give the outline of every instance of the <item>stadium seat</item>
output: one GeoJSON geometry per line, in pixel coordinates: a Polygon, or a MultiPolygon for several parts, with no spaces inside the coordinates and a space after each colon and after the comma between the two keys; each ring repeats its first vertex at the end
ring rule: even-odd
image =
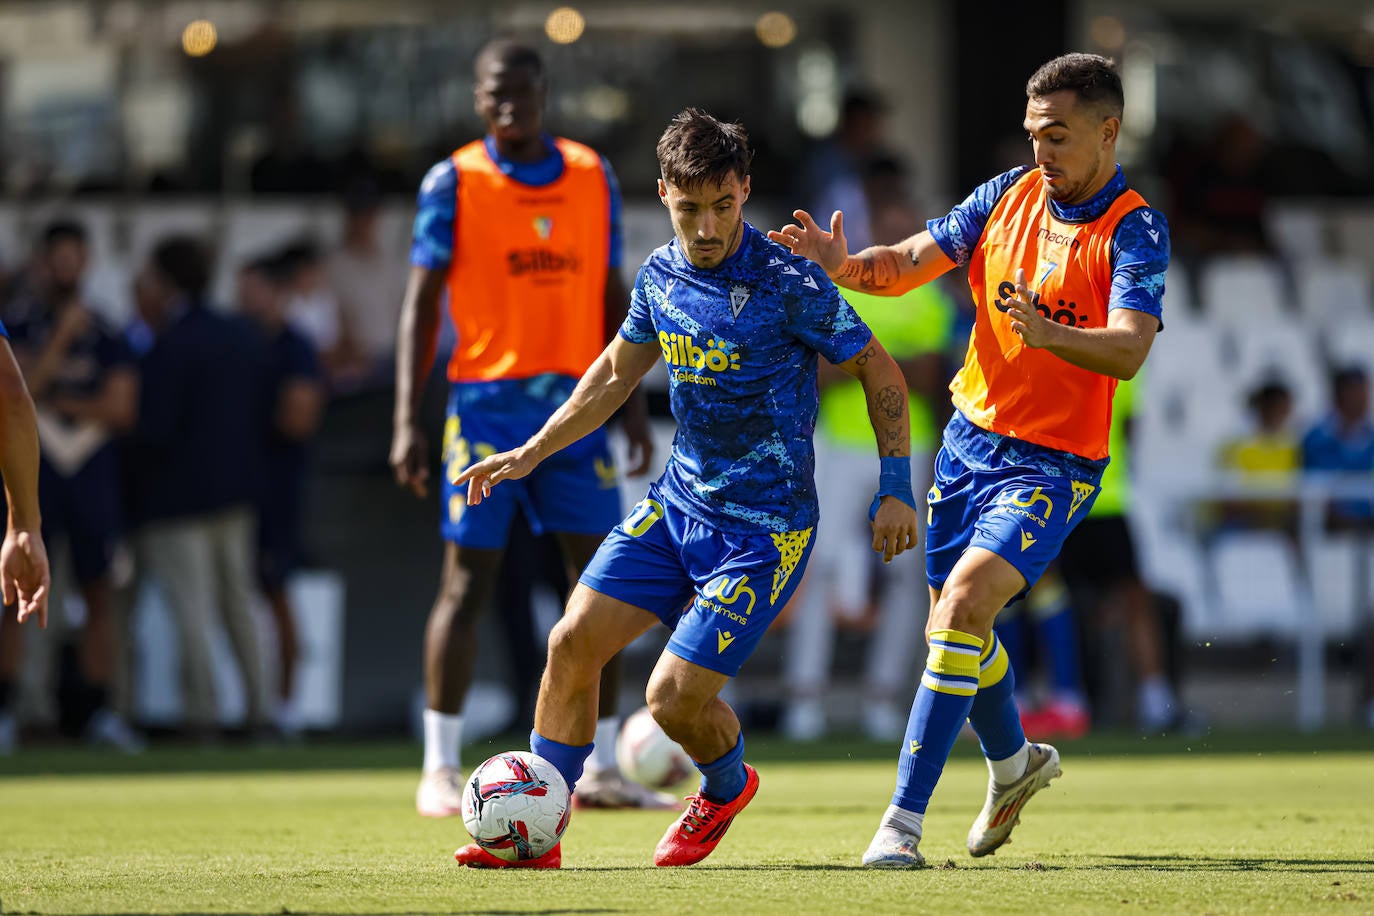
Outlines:
{"type": "Polygon", "coordinates": [[[1348,317],[1328,321],[1322,329],[1321,335],[1328,360],[1334,365],[1358,364],[1374,375],[1374,316],[1358,318],[1348,317]]]}
{"type": "Polygon", "coordinates": [[[1203,312],[1213,320],[1227,326],[1259,319],[1280,318],[1286,312],[1283,276],[1277,263],[1267,258],[1251,256],[1216,257],[1204,263],[1199,280],[1199,292],[1203,312]]]}
{"type": "Polygon", "coordinates": [[[1340,255],[1364,263],[1374,263],[1374,207],[1365,204],[1351,206],[1337,213],[1334,220],[1336,243],[1340,255]]]}
{"type": "Polygon", "coordinates": [[[1243,419],[1237,376],[1223,365],[1221,357],[1223,337],[1211,321],[1203,320],[1189,325],[1168,324],[1166,332],[1158,337],[1145,366],[1142,379],[1142,394],[1137,400],[1134,447],[1139,475],[1170,475],[1207,472],[1213,464],[1217,447],[1225,437],[1234,433],[1243,419]]]}
{"type": "Polygon", "coordinates": [[[1231,371],[1241,399],[1260,381],[1276,376],[1286,382],[1292,393],[1296,426],[1302,428],[1326,412],[1329,401],[1328,374],[1317,343],[1317,335],[1310,323],[1297,317],[1285,316],[1271,320],[1238,325],[1230,331],[1228,338],[1229,348],[1234,361],[1231,371]]]}
{"type": "Polygon", "coordinates": [[[1213,636],[1243,638],[1263,635],[1293,637],[1306,622],[1303,611],[1311,606],[1295,548],[1287,538],[1279,533],[1263,531],[1230,532],[1218,538],[1210,550],[1209,562],[1216,598],[1208,626],[1213,636]]]}
{"type": "Polygon", "coordinates": [[[1295,264],[1323,258],[1328,255],[1329,219],[1326,208],[1319,203],[1279,200],[1269,204],[1264,217],[1265,230],[1280,255],[1295,264]]]}
{"type": "Polygon", "coordinates": [[[1360,546],[1357,539],[1350,535],[1331,535],[1322,537],[1308,545],[1304,553],[1318,615],[1322,621],[1324,634],[1328,637],[1339,638],[1354,635],[1370,592],[1368,577],[1362,584],[1357,579],[1360,546]]]}
{"type": "Polygon", "coordinates": [[[1168,594],[1177,599],[1182,607],[1184,629],[1191,636],[1205,633],[1210,597],[1199,545],[1191,526],[1184,521],[1190,508],[1189,502],[1164,497],[1160,490],[1145,482],[1135,488],[1128,520],[1137,550],[1140,575],[1152,590],[1168,594]]]}
{"type": "Polygon", "coordinates": [[[1296,281],[1300,311],[1307,320],[1322,323],[1349,317],[1369,317],[1374,314],[1374,308],[1372,304],[1369,271],[1360,263],[1350,260],[1321,259],[1305,262],[1299,265],[1296,272],[1296,281]]]}

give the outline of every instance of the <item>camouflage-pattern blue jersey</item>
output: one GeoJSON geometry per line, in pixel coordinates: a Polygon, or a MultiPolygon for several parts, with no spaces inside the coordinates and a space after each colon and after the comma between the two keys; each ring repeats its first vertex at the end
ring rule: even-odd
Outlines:
{"type": "Polygon", "coordinates": [[[621,336],[631,343],[658,343],[668,368],[672,412],[679,425],[660,489],[679,507],[723,530],[787,532],[812,527],[818,516],[814,479],[813,434],[818,406],[817,353],[837,365],[855,357],[869,341],[872,333],[817,265],[778,246],[745,222],[739,248],[715,269],[693,267],[675,240],[652,253],[639,270],[621,336]]]}

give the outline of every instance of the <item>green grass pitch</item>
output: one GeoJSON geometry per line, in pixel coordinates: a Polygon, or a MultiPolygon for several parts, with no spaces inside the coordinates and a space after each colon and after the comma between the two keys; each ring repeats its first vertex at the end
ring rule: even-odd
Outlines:
{"type": "MultiPolygon", "coordinates": [[[[749,758],[761,772],[761,792],[710,859],[690,869],[655,869],[651,850],[671,819],[663,813],[578,812],[566,836],[562,872],[482,872],[458,868],[449,856],[467,838],[460,822],[421,820],[412,809],[419,750],[409,745],[327,745],[292,749],[209,752],[157,749],[139,758],[121,759],[75,749],[26,752],[0,762],[0,905],[5,913],[701,913],[1038,913],[1374,913],[1374,736],[1351,734],[1314,737],[1251,735],[1185,739],[1098,738],[1061,746],[1065,775],[1030,804],[1010,846],[983,860],[968,858],[962,840],[983,799],[986,771],[973,748],[961,741],[928,815],[922,851],[935,867],[917,872],[867,872],[856,865],[892,790],[892,748],[855,741],[796,747],[761,739],[751,741],[749,758]]],[[[513,739],[466,750],[466,763],[520,743],[513,739]]]]}

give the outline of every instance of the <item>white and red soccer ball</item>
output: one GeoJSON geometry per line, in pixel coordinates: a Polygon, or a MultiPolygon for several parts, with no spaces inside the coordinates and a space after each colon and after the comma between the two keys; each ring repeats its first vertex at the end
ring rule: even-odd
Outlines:
{"type": "Polygon", "coordinates": [[[646,706],[627,717],[617,738],[616,753],[617,764],[624,775],[643,785],[655,789],[668,789],[678,786],[697,771],[691,758],[682,747],[665,734],[646,706]]]}
{"type": "Polygon", "coordinates": [[[463,794],[461,811],[463,822],[477,844],[492,855],[508,861],[531,859],[544,855],[558,843],[568,823],[571,812],[570,793],[562,776],[551,763],[531,753],[512,751],[493,756],[476,768],[469,777],[463,794]]]}

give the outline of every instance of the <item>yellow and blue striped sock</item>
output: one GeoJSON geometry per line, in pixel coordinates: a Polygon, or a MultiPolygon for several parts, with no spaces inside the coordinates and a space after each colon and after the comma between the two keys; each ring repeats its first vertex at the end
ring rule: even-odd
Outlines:
{"type": "Polygon", "coordinates": [[[1001,760],[1009,758],[1022,748],[1026,741],[1014,696],[1015,678],[1008,656],[995,631],[984,649],[979,662],[979,688],[969,714],[969,720],[980,741],[985,756],[990,760],[1001,760]]]}
{"type": "Polygon", "coordinates": [[[924,813],[949,754],[977,693],[979,677],[979,660],[984,641],[975,636],[954,630],[936,630],[929,633],[929,651],[925,670],[913,703],[899,761],[897,784],[892,801],[893,806],[912,812],[924,813]]]}

